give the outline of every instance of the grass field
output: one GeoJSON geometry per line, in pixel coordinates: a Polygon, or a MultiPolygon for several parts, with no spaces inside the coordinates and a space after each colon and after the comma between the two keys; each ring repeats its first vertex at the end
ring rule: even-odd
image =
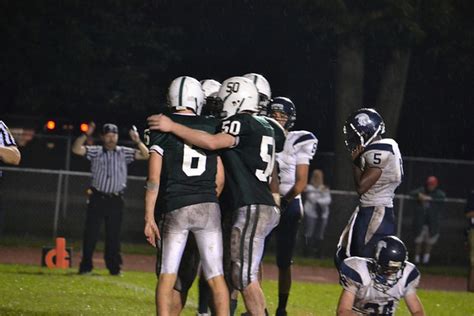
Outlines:
{"type": "MultiPolygon", "coordinates": [[[[127,272],[121,277],[110,277],[105,270],[98,270],[95,274],[84,276],[77,275],[75,270],[55,271],[33,266],[15,265],[0,265],[0,315],[154,315],[154,288],[156,279],[153,273],[127,272]]],[[[295,283],[290,297],[288,311],[290,315],[334,315],[335,308],[340,291],[340,287],[336,285],[305,283],[295,283]]],[[[424,304],[428,315],[474,316],[474,294],[458,292],[424,291],[418,291],[424,304]]],[[[267,298],[267,303],[271,312],[275,311],[276,303],[276,281],[264,281],[264,288],[267,298]]],[[[197,292],[195,288],[191,290],[186,310],[182,315],[194,315],[197,301],[197,292]]],[[[408,315],[403,302],[397,315],[408,315]]],[[[239,300],[239,310],[241,313],[243,304],[239,300]]]]}

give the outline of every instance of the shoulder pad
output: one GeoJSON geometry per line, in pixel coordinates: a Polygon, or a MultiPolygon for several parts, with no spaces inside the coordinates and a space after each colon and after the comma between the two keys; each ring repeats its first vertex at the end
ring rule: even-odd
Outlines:
{"type": "Polygon", "coordinates": [[[347,279],[349,279],[357,283],[362,284],[363,284],[362,276],[360,274],[357,270],[358,265],[356,261],[355,263],[354,260],[347,260],[350,259],[354,259],[354,257],[350,257],[352,258],[348,258],[342,262],[340,268],[340,272],[341,276],[343,276],[347,279]]]}

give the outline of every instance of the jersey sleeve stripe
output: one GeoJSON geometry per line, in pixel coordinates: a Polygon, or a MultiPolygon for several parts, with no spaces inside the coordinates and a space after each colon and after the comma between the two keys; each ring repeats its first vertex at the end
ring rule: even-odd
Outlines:
{"type": "Polygon", "coordinates": [[[350,267],[344,262],[342,262],[340,269],[340,273],[350,279],[358,283],[362,284],[362,279],[359,273],[355,270],[350,267]]]}
{"type": "Polygon", "coordinates": [[[164,152],[164,149],[157,145],[152,145],[149,150],[150,154],[151,152],[155,152],[162,156],[163,156],[164,152]]]}
{"type": "Polygon", "coordinates": [[[313,134],[309,133],[311,134],[307,134],[300,137],[293,143],[293,146],[297,145],[296,144],[304,142],[310,140],[316,140],[316,138],[313,134]]]}
{"type": "Polygon", "coordinates": [[[365,148],[365,152],[369,151],[370,150],[378,150],[392,152],[390,153],[395,154],[393,148],[391,144],[371,144],[365,148]]]}
{"type": "Polygon", "coordinates": [[[8,128],[4,123],[3,121],[0,121],[0,128],[1,138],[0,145],[8,147],[9,146],[17,146],[13,137],[10,133],[8,128]]]}
{"type": "Polygon", "coordinates": [[[406,287],[413,281],[418,277],[419,277],[420,274],[417,268],[414,268],[410,273],[406,281],[405,286],[406,287]]]}

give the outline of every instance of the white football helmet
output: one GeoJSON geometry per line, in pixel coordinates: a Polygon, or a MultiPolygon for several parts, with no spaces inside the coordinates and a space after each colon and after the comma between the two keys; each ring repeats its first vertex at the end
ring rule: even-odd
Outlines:
{"type": "Polygon", "coordinates": [[[263,75],[255,73],[248,73],[243,76],[249,79],[254,83],[257,88],[258,92],[261,96],[261,98],[266,100],[268,104],[271,99],[272,95],[270,85],[268,81],[263,75]]]}
{"type": "Polygon", "coordinates": [[[194,78],[186,76],[182,76],[173,80],[169,87],[168,94],[168,106],[174,109],[179,110],[190,109],[194,111],[197,115],[200,115],[202,107],[204,100],[204,93],[201,85],[198,80],[194,78]]]}
{"type": "Polygon", "coordinates": [[[210,96],[216,95],[219,90],[222,84],[217,81],[212,79],[206,79],[200,81],[202,88],[204,92],[205,98],[209,97],[210,96]]]}
{"type": "Polygon", "coordinates": [[[257,113],[259,110],[259,95],[256,87],[251,80],[244,77],[231,77],[223,82],[217,96],[223,102],[223,107],[222,114],[224,118],[226,118],[241,112],[246,111],[257,113]]]}

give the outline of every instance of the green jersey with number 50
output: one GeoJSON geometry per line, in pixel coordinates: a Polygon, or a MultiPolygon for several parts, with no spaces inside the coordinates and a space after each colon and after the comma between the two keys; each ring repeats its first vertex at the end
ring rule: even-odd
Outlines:
{"type": "MultiPolygon", "coordinates": [[[[180,208],[191,205],[208,202],[218,202],[216,194],[217,153],[199,148],[183,143],[183,140],[170,133],[164,133],[156,131],[151,131],[149,135],[148,145],[150,152],[155,152],[163,156],[162,174],[165,184],[160,186],[160,191],[164,190],[164,198],[166,202],[166,209],[162,212],[168,212],[180,208]]],[[[216,133],[219,122],[214,119],[200,116],[173,114],[169,117],[174,121],[190,128],[201,130],[212,134],[216,133]]]]}
{"type": "Polygon", "coordinates": [[[239,113],[227,119],[222,122],[222,132],[227,133],[236,137],[236,146],[232,148],[224,150],[221,154],[225,169],[226,179],[223,195],[226,204],[234,210],[245,205],[259,204],[275,206],[275,203],[268,184],[273,168],[275,160],[275,141],[273,129],[264,117],[260,117],[245,113],[239,113]]]}

